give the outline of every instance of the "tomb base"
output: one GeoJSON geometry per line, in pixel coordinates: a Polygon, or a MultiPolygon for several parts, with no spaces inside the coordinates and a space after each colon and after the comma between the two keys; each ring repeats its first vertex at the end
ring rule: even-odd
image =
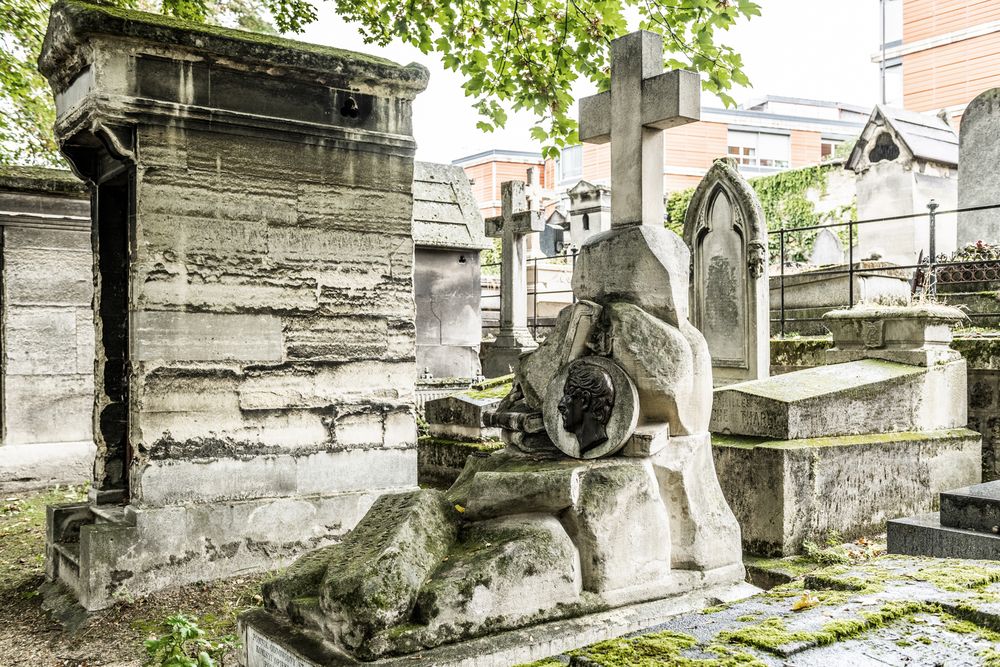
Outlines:
{"type": "Polygon", "coordinates": [[[887,522],[887,552],[910,555],[922,555],[943,558],[966,558],[1000,560],[1000,480],[966,487],[940,493],[940,511],[887,522]]]}
{"type": "Polygon", "coordinates": [[[886,520],[932,510],[938,492],[978,482],[981,474],[981,435],[966,429],[947,429],[934,431],[827,437],[792,440],[767,440],[762,438],[713,435],[713,454],[722,490],[741,527],[744,552],[765,556],[790,555],[800,552],[805,540],[821,542],[834,531],[846,540],[883,531],[886,520]]]}
{"type": "Polygon", "coordinates": [[[167,587],[249,573],[287,565],[304,551],[328,545],[340,539],[365,513],[379,496],[379,491],[250,500],[151,508],[83,503],[47,507],[46,576],[69,587],[84,608],[90,611],[104,608],[120,600],[145,595],[167,587]]]}
{"type": "Polygon", "coordinates": [[[281,616],[260,608],[240,616],[238,631],[244,652],[242,657],[244,667],[334,667],[363,664],[385,667],[502,667],[535,661],[595,642],[609,639],[655,626],[676,615],[695,611],[719,604],[745,599],[761,590],[742,581],[743,567],[739,563],[712,572],[692,573],[686,591],[664,598],[549,622],[447,645],[409,655],[385,658],[371,662],[361,662],[325,643],[315,634],[281,616]]]}
{"type": "Polygon", "coordinates": [[[511,374],[517,371],[519,364],[519,360],[522,354],[535,350],[538,346],[529,331],[525,328],[512,331],[501,331],[494,341],[481,344],[481,353],[482,372],[486,378],[494,378],[511,374]]]}

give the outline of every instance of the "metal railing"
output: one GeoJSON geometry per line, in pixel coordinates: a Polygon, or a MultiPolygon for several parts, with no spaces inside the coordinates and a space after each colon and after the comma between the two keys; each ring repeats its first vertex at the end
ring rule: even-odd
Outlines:
{"type": "MultiPolygon", "coordinates": [[[[932,199],[927,205],[927,212],[797,227],[786,227],[768,232],[778,236],[778,258],[779,270],[778,277],[779,299],[778,316],[770,319],[779,325],[777,333],[782,336],[786,335],[790,324],[822,321],[822,317],[788,317],[786,306],[786,279],[793,275],[813,277],[847,275],[847,300],[842,307],[851,307],[857,303],[855,284],[855,277],[873,274],[910,272],[911,294],[919,292],[932,297],[937,296],[939,277],[942,269],[976,270],[978,266],[1000,267],[1000,261],[992,259],[978,260],[964,259],[943,261],[937,252],[937,221],[942,216],[1000,208],[998,204],[939,210],[939,204],[932,199]],[[860,265],[865,259],[855,260],[856,233],[861,226],[910,220],[918,221],[925,218],[928,236],[927,253],[922,253],[915,264],[890,264],[868,267],[860,265]],[[845,268],[838,267],[813,269],[795,274],[787,274],[786,269],[789,265],[786,240],[790,235],[847,227],[847,260],[845,268]]],[[[970,319],[1000,318],[1000,311],[994,312],[966,312],[970,319]]],[[[1000,280],[989,279],[985,276],[977,282],[994,283],[993,287],[1000,288],[1000,280]]],[[[961,283],[963,280],[949,280],[950,283],[961,283]]]]}
{"type": "MultiPolygon", "coordinates": [[[[578,255],[578,249],[572,246],[568,246],[568,250],[562,254],[551,257],[540,257],[530,258],[525,262],[533,269],[529,273],[527,296],[531,302],[531,306],[528,318],[528,325],[534,338],[539,339],[539,329],[546,333],[554,324],[555,316],[549,317],[540,317],[538,310],[538,296],[544,296],[562,294],[569,294],[569,304],[575,303],[576,298],[570,285],[566,289],[544,290],[538,289],[539,263],[547,263],[550,267],[563,266],[555,260],[566,260],[570,268],[567,277],[570,281],[575,270],[576,259],[578,255]]],[[[497,295],[497,324],[487,324],[484,316],[483,332],[499,330],[500,301],[502,297],[502,290],[499,285],[499,280],[502,280],[502,263],[492,263],[482,264],[481,267],[484,277],[488,268],[496,268],[498,280],[497,295]]]]}
{"type": "MultiPolygon", "coordinates": [[[[926,212],[796,227],[784,227],[768,232],[771,237],[777,236],[777,252],[771,251],[771,263],[779,266],[776,274],[772,271],[771,279],[777,279],[779,296],[777,309],[771,309],[772,332],[777,324],[776,334],[784,336],[801,323],[821,323],[822,317],[789,317],[786,306],[787,281],[794,276],[823,277],[847,276],[847,287],[844,302],[832,307],[851,307],[858,302],[855,283],[856,277],[890,273],[897,277],[906,273],[911,292],[935,296],[941,284],[987,284],[991,289],[1000,290],[1000,259],[975,259],[944,260],[937,253],[938,220],[941,216],[988,210],[1000,209],[999,204],[941,210],[934,200],[928,203],[926,212]],[[917,225],[922,218],[926,220],[928,247],[916,263],[899,265],[886,262],[876,266],[864,266],[865,259],[855,259],[855,245],[860,227],[911,220],[917,225]],[[793,264],[789,260],[787,239],[791,236],[828,229],[836,231],[846,228],[846,266],[822,267],[796,273],[785,271],[793,264]]],[[[559,265],[552,260],[566,259],[571,269],[567,274],[570,281],[579,251],[571,246],[567,252],[553,257],[539,257],[526,260],[533,270],[529,272],[527,296],[531,301],[528,319],[529,328],[536,339],[552,327],[556,316],[546,317],[539,314],[538,297],[569,294],[568,304],[576,303],[572,288],[539,290],[539,264],[559,265]]],[[[497,323],[489,322],[486,316],[492,309],[484,310],[483,333],[499,330],[501,263],[481,264],[484,278],[495,267],[497,278],[497,323]]],[[[996,312],[966,312],[972,320],[994,318],[1000,322],[1000,299],[996,312]]],[[[998,211],[997,230],[1000,238],[1000,211],[998,211]]]]}

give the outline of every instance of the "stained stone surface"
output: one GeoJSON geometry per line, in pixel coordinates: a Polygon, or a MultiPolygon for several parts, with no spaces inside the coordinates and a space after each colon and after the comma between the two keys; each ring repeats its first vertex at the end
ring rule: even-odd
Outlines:
{"type": "Polygon", "coordinates": [[[838,533],[846,539],[883,532],[886,520],[929,511],[937,504],[938,493],[980,478],[981,439],[978,433],[964,429],[782,440],[716,435],[713,439],[713,455],[723,491],[739,522],[745,552],[761,555],[788,555],[799,553],[805,540],[821,543],[829,533],[838,533]]]}
{"type": "Polygon", "coordinates": [[[942,492],[940,508],[942,524],[951,527],[997,534],[1000,524],[1000,480],[966,487],[942,492]]]}
{"type": "Polygon", "coordinates": [[[799,580],[745,600],[675,617],[669,621],[628,637],[599,643],[559,656],[591,667],[609,667],[649,660],[653,664],[680,664],[685,660],[722,660],[724,664],[747,664],[780,667],[827,667],[834,665],[942,665],[964,667],[987,665],[998,656],[1000,613],[1000,563],[886,556],[856,565],[840,565],[817,570],[799,580]],[[807,606],[796,612],[792,608],[807,594],[807,606]]]}
{"type": "Polygon", "coordinates": [[[93,408],[98,450],[90,496],[95,506],[111,503],[129,506],[120,523],[97,523],[98,514],[63,537],[67,545],[49,544],[47,574],[68,584],[89,610],[105,606],[124,590],[135,596],[176,584],[273,567],[340,538],[359,520],[381,492],[413,488],[416,484],[415,347],[412,218],[413,153],[410,104],[427,83],[427,70],[418,65],[401,66],[382,58],[68,0],[54,5],[39,65],[56,95],[56,133],[66,157],[95,185],[98,205],[91,213],[99,254],[93,266],[97,341],[93,408]]]}

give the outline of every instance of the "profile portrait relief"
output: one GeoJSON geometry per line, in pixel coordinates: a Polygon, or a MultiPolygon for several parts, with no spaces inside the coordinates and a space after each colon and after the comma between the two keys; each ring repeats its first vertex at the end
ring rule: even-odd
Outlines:
{"type": "Polygon", "coordinates": [[[574,434],[579,444],[580,455],[604,443],[608,440],[606,428],[611,416],[615,400],[615,388],[610,374],[598,365],[579,360],[570,364],[558,408],[564,429],[574,434]]]}

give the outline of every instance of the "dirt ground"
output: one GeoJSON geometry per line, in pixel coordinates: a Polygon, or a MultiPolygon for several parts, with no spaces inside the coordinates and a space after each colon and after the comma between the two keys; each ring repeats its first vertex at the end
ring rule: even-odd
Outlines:
{"type": "MultiPolygon", "coordinates": [[[[195,619],[211,642],[235,631],[236,614],[260,604],[259,587],[266,574],[208,583],[198,583],[158,593],[144,598],[121,601],[111,608],[93,614],[74,632],[68,632],[42,608],[42,596],[37,591],[44,581],[45,506],[78,501],[84,496],[83,488],[57,488],[39,492],[15,494],[0,497],[0,667],[138,667],[144,664],[144,641],[161,633],[163,620],[172,614],[183,613],[195,619]]],[[[232,651],[224,658],[224,667],[236,667],[235,655],[232,651]]]]}

